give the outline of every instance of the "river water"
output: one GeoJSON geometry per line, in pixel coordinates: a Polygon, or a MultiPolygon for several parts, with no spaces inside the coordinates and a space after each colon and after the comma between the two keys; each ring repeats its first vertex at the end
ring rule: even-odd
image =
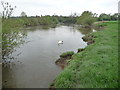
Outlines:
{"type": "Polygon", "coordinates": [[[3,84],[5,88],[48,88],[50,84],[61,71],[62,71],[61,68],[56,65],[55,62],[59,57],[60,54],[67,51],[72,51],[77,52],[78,47],[79,48],[83,48],[87,46],[86,42],[83,41],[82,38],[85,35],[78,30],[74,27],[70,26],[59,26],[55,28],[46,29],[42,29],[38,27],[26,28],[22,29],[27,33],[27,37],[25,39],[25,43],[18,48],[17,46],[16,51],[11,55],[15,56],[19,53],[20,53],[15,60],[13,60],[10,66],[11,67],[7,67],[3,68],[3,84]],[[58,45],[58,40],[62,40],[63,42],[63,44],[58,45]]]}

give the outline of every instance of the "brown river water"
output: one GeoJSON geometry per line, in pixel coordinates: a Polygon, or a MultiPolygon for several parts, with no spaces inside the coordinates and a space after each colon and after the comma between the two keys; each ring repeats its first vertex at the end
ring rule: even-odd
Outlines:
{"type": "Polygon", "coordinates": [[[19,52],[20,54],[10,63],[9,67],[3,67],[2,75],[3,83],[3,87],[8,88],[48,88],[49,86],[58,74],[62,71],[61,68],[56,65],[55,62],[59,57],[60,54],[67,51],[72,51],[77,52],[78,47],[79,48],[83,48],[87,46],[86,42],[83,41],[82,38],[86,32],[78,30],[74,27],[70,26],[64,26],[62,25],[55,28],[43,29],[38,28],[40,27],[28,28],[23,28],[23,31],[26,31],[27,35],[27,36],[25,39],[25,43],[21,45],[19,46],[21,47],[16,47],[16,51],[11,54],[14,56],[16,56],[19,52]],[[62,40],[63,42],[63,44],[58,45],[58,40],[62,40]]]}

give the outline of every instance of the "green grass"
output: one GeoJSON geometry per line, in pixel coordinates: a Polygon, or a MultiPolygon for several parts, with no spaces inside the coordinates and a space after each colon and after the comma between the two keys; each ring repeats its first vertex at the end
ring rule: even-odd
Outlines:
{"type": "Polygon", "coordinates": [[[94,37],[95,43],[90,45],[86,47],[84,51],[73,55],[73,59],[69,62],[69,64],[61,73],[56,79],[55,82],[55,87],[58,88],[117,88],[118,86],[118,27],[117,22],[106,22],[107,25],[105,29],[97,32],[92,33],[95,37],[96,35],[95,39],[94,37]]]}
{"type": "Polygon", "coordinates": [[[99,23],[101,24],[98,24],[96,25],[100,27],[107,26],[107,23],[99,23]]]}
{"type": "Polygon", "coordinates": [[[73,51],[67,51],[69,52],[65,52],[60,55],[60,57],[64,58],[68,56],[72,56],[74,53],[73,51]]]}

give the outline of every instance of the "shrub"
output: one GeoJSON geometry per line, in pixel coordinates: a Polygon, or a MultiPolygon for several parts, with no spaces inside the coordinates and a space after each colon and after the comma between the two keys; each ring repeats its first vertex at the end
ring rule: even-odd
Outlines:
{"type": "Polygon", "coordinates": [[[88,26],[92,25],[96,20],[96,18],[93,13],[88,11],[84,11],[80,17],[78,17],[78,19],[76,23],[81,25],[88,26]]]}

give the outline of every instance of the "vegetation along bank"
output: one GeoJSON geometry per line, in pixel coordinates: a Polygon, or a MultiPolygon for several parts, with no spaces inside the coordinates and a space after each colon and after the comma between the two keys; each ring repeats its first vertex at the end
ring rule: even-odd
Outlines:
{"type": "Polygon", "coordinates": [[[95,42],[94,43],[88,46],[81,52],[79,52],[73,55],[72,56],[68,63],[68,64],[61,73],[55,80],[53,84],[51,84],[51,87],[58,88],[114,88],[118,87],[118,26],[117,22],[116,22],[108,21],[110,22],[105,22],[106,26],[105,26],[104,30],[103,30],[90,34],[90,36],[95,36],[92,38],[95,42]]]}

